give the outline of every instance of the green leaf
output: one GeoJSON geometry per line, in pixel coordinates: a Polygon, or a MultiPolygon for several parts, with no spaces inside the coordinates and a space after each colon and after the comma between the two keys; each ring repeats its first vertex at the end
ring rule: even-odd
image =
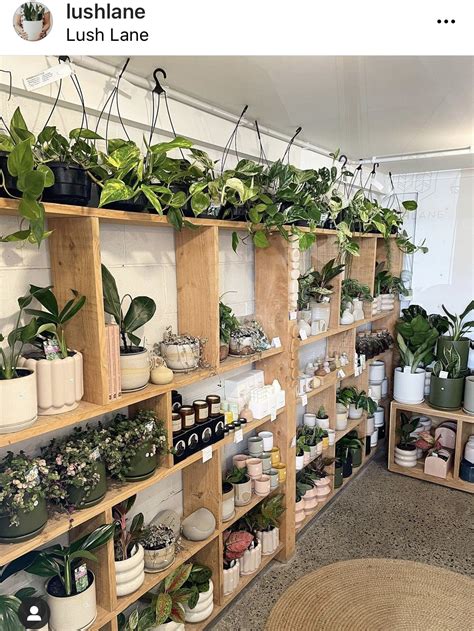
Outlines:
{"type": "Polygon", "coordinates": [[[44,188],[44,176],[41,172],[37,171],[30,171],[21,175],[18,179],[18,189],[25,193],[36,199],[42,195],[44,188]]]}
{"type": "Polygon", "coordinates": [[[402,202],[403,207],[408,211],[412,211],[416,210],[418,206],[416,201],[412,200],[407,200],[402,202]]]}
{"type": "Polygon", "coordinates": [[[203,192],[197,191],[192,194],[191,199],[191,207],[196,217],[203,212],[208,209],[211,203],[211,200],[209,195],[203,192]]]}
{"type": "Polygon", "coordinates": [[[12,140],[8,135],[0,133],[0,151],[10,152],[14,147],[14,144],[12,140]]]}
{"type": "Polygon", "coordinates": [[[155,156],[158,156],[164,154],[173,149],[180,148],[190,148],[194,145],[189,139],[182,137],[177,137],[170,142],[161,143],[151,146],[150,149],[155,156]]]}
{"type": "Polygon", "coordinates": [[[129,186],[125,184],[120,180],[114,179],[110,179],[105,184],[102,190],[100,198],[99,207],[102,207],[107,204],[118,201],[123,201],[131,199],[136,195],[136,191],[129,186]]]}
{"type": "Polygon", "coordinates": [[[192,563],[188,563],[180,566],[173,572],[166,577],[164,582],[165,590],[171,592],[177,590],[182,587],[189,577],[192,567],[192,563]]]}
{"type": "Polygon", "coordinates": [[[259,224],[261,219],[261,216],[256,207],[253,207],[248,213],[250,221],[254,224],[259,224]]]}
{"type": "Polygon", "coordinates": [[[304,232],[299,238],[299,249],[303,251],[307,250],[308,249],[315,243],[316,239],[316,235],[314,233],[310,233],[304,232]]]}
{"type": "Polygon", "coordinates": [[[140,188],[148,200],[152,205],[154,209],[159,213],[157,214],[163,215],[163,211],[162,206],[156,194],[149,186],[142,184],[140,188]]]}
{"type": "Polygon", "coordinates": [[[239,243],[240,240],[237,232],[233,231],[232,234],[232,248],[234,252],[237,252],[237,250],[239,243]]]}
{"type": "Polygon", "coordinates": [[[23,141],[16,145],[9,155],[7,162],[8,170],[12,176],[16,177],[21,173],[25,173],[33,170],[34,163],[33,159],[33,155],[30,143],[27,141],[23,141]]]}
{"type": "Polygon", "coordinates": [[[171,613],[172,607],[172,599],[170,595],[166,592],[162,592],[157,595],[155,607],[156,625],[160,625],[165,623],[168,619],[171,613]]]}
{"type": "Polygon", "coordinates": [[[49,187],[53,185],[55,181],[54,173],[53,172],[48,166],[44,164],[40,164],[37,168],[37,170],[43,174],[44,180],[44,187],[48,188],[49,187]]]}
{"type": "Polygon", "coordinates": [[[86,297],[76,295],[74,299],[68,301],[62,310],[59,315],[59,321],[64,324],[73,318],[83,307],[86,301],[86,297]]]}
{"type": "Polygon", "coordinates": [[[180,211],[179,210],[174,208],[170,208],[168,211],[167,215],[167,219],[170,224],[177,230],[181,230],[183,225],[183,218],[180,211]]]}
{"type": "Polygon", "coordinates": [[[156,304],[153,299],[145,296],[134,297],[131,303],[123,322],[123,326],[127,333],[131,333],[146,324],[153,316],[156,310],[156,304]]]}
{"type": "Polygon", "coordinates": [[[78,550],[85,551],[91,551],[100,547],[113,537],[115,530],[115,523],[106,524],[97,528],[91,533],[77,540],[71,544],[70,549],[71,555],[78,550]]]}
{"type": "Polygon", "coordinates": [[[30,294],[50,313],[56,316],[60,315],[59,314],[59,309],[58,305],[57,300],[54,294],[51,290],[52,286],[42,288],[34,285],[30,285],[30,294]]]}
{"type": "Polygon", "coordinates": [[[120,326],[122,317],[121,310],[121,303],[115,279],[103,263],[101,266],[104,303],[104,308],[105,312],[113,316],[116,322],[120,326]]]}
{"type": "Polygon", "coordinates": [[[103,138],[98,134],[92,130],[80,128],[72,129],[69,134],[69,138],[74,139],[78,139],[80,138],[88,140],[102,140],[103,138]]]}
{"type": "Polygon", "coordinates": [[[263,230],[259,230],[252,234],[253,235],[252,239],[255,246],[261,248],[265,248],[269,247],[269,242],[267,237],[264,231],[263,230]]]}
{"type": "Polygon", "coordinates": [[[179,209],[185,206],[187,199],[186,193],[183,191],[179,191],[176,193],[174,193],[168,203],[169,206],[173,208],[179,209]]]}
{"type": "Polygon", "coordinates": [[[174,602],[170,613],[170,619],[174,622],[181,624],[185,624],[185,613],[183,608],[180,604],[176,604],[174,602]]]}
{"type": "Polygon", "coordinates": [[[236,191],[240,197],[241,201],[245,201],[246,191],[245,186],[241,180],[237,178],[229,178],[225,183],[223,188],[223,192],[228,188],[236,191]]]}
{"type": "Polygon", "coordinates": [[[7,237],[2,237],[0,238],[0,242],[11,242],[24,241],[28,239],[31,233],[32,232],[28,229],[29,230],[23,230],[17,231],[6,236],[7,237]]]}

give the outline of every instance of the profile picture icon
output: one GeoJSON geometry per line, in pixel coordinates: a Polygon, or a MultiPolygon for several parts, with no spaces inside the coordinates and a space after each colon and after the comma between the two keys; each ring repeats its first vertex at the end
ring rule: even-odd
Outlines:
{"type": "Polygon", "coordinates": [[[13,22],[14,29],[21,38],[30,41],[39,41],[47,36],[51,30],[52,26],[52,16],[48,7],[42,3],[38,2],[27,2],[20,5],[15,12],[13,22]]]}
{"type": "Polygon", "coordinates": [[[36,597],[24,598],[18,610],[18,619],[27,629],[43,629],[49,620],[50,614],[49,608],[46,602],[42,598],[36,597]]]}

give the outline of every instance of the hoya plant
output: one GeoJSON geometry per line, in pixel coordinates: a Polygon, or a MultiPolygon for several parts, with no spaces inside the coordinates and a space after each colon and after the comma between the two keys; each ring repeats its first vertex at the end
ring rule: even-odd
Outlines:
{"type": "Polygon", "coordinates": [[[115,279],[106,266],[102,264],[102,277],[104,304],[105,312],[112,315],[120,330],[120,334],[122,342],[121,348],[121,352],[130,353],[134,351],[137,347],[140,348],[140,339],[135,333],[135,331],[146,324],[154,315],[156,311],[156,304],[153,299],[145,296],[140,296],[132,298],[130,294],[126,294],[120,299],[115,279]],[[124,316],[123,305],[126,299],[131,300],[127,311],[124,316]]]}

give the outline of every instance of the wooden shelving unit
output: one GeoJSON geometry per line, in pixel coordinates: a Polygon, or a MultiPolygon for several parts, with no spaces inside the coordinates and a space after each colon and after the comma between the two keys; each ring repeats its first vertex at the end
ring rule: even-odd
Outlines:
{"type": "Polygon", "coordinates": [[[460,463],[463,456],[463,449],[469,435],[474,434],[474,417],[466,414],[461,410],[454,412],[449,412],[437,410],[425,403],[413,405],[399,403],[393,400],[390,407],[390,418],[388,464],[389,470],[404,475],[470,493],[474,493],[474,485],[459,478],[460,463]],[[394,451],[397,444],[397,429],[400,423],[400,412],[430,417],[435,426],[445,420],[453,420],[457,422],[456,441],[453,468],[445,478],[425,474],[423,461],[418,461],[416,467],[403,467],[396,464],[394,460],[394,451]]]}
{"type": "MultiPolygon", "coordinates": [[[[297,383],[300,349],[324,338],[329,353],[345,350],[353,360],[357,327],[379,321],[391,330],[397,317],[397,310],[372,317],[348,326],[339,326],[339,304],[342,278],[337,279],[329,331],[304,341],[299,340],[296,323],[288,317],[290,309],[289,294],[292,265],[292,244],[278,235],[271,235],[269,248],[255,250],[255,313],[270,339],[280,337],[281,346],[250,357],[231,358],[219,363],[219,231],[247,229],[246,223],[192,219],[198,230],[185,230],[175,235],[178,323],[179,331],[206,338],[205,354],[206,368],[175,377],[171,384],[164,386],[149,385],[142,391],[123,395],[118,401],[108,402],[108,381],[102,293],[100,223],[105,222],[172,229],[164,216],[50,204],[45,204],[48,226],[53,232],[49,239],[52,282],[59,299],[64,300],[72,286],[87,297],[86,306],[70,324],[69,343],[84,354],[85,396],[79,407],[71,413],[39,418],[34,425],[16,433],[0,435],[0,447],[20,450],[22,441],[34,438],[39,444],[47,433],[81,424],[100,416],[126,407],[132,412],[142,408],[153,409],[165,423],[171,443],[171,390],[202,382],[205,391],[205,379],[251,365],[264,370],[267,384],[277,378],[286,393],[286,406],[278,411],[276,422],[267,417],[249,424],[244,431],[245,435],[260,428],[271,430],[287,469],[287,479],[275,492],[284,493],[286,509],[280,523],[280,546],[273,555],[265,556],[259,571],[274,559],[285,561],[293,555],[295,547],[295,449],[293,441],[297,422],[297,383]]],[[[234,519],[226,523],[221,520],[221,487],[225,446],[235,442],[231,434],[213,446],[211,459],[203,463],[201,452],[176,465],[168,455],[151,479],[131,484],[109,483],[108,492],[100,505],[71,514],[53,514],[42,534],[27,542],[0,546],[3,564],[68,532],[71,539],[112,520],[112,506],[161,482],[178,471],[182,472],[184,517],[203,505],[216,517],[216,532],[203,542],[185,542],[172,567],[158,574],[149,574],[142,588],[124,598],[116,597],[113,544],[109,542],[99,553],[99,562],[91,565],[97,580],[98,617],[92,628],[107,631],[117,631],[117,614],[133,604],[141,594],[155,586],[180,563],[193,559],[210,566],[213,572],[215,608],[212,616],[202,624],[185,626],[199,631],[209,624],[258,573],[243,577],[236,591],[224,597],[222,566],[223,546],[222,533],[234,519]]],[[[375,260],[386,260],[384,240],[374,235],[359,235],[361,257],[353,265],[352,276],[374,287],[375,260]]],[[[330,374],[319,388],[308,394],[307,411],[315,411],[324,403],[334,428],[337,375],[330,374]]],[[[335,232],[318,228],[316,244],[312,248],[313,264],[318,267],[337,255],[335,232]]],[[[345,369],[345,382],[367,389],[368,370],[358,377],[354,376],[352,362],[345,369]]],[[[18,202],[0,198],[0,215],[17,215],[18,202]]],[[[392,245],[392,271],[401,271],[401,254],[392,245]]],[[[236,520],[264,498],[254,497],[249,505],[236,511],[236,520]]],[[[366,419],[361,419],[347,428],[361,430],[366,419]]],[[[389,375],[391,368],[391,354],[385,353],[389,375]]],[[[327,455],[334,455],[335,446],[331,446],[327,455]]],[[[330,500],[341,489],[332,489],[330,500]]],[[[304,522],[311,521],[317,511],[304,522]]]]}

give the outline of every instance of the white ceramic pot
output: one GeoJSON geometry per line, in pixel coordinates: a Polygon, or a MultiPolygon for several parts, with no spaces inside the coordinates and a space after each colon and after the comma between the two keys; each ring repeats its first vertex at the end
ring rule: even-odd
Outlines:
{"type": "Polygon", "coordinates": [[[316,446],[316,454],[317,456],[322,454],[323,450],[323,442],[321,441],[319,441],[316,446]]]}
{"type": "Polygon", "coordinates": [[[373,362],[369,365],[369,380],[370,384],[381,384],[385,377],[385,362],[377,360],[373,362]]]}
{"type": "Polygon", "coordinates": [[[373,432],[370,436],[370,445],[371,447],[375,447],[377,445],[378,441],[378,428],[375,428],[373,432]]]}
{"type": "Polygon", "coordinates": [[[317,455],[317,444],[315,445],[310,445],[310,460],[313,460],[317,455]]]}
{"type": "Polygon", "coordinates": [[[262,547],[262,555],[268,555],[272,554],[278,548],[279,542],[279,528],[274,526],[271,530],[267,531],[257,531],[256,535],[260,542],[262,547]]]}
{"type": "Polygon", "coordinates": [[[348,413],[348,409],[342,403],[336,403],[336,423],[335,430],[342,430],[346,429],[347,425],[348,413]]]}
{"type": "Polygon", "coordinates": [[[115,561],[116,589],[118,598],[132,593],[138,589],[143,583],[145,578],[144,567],[144,551],[142,545],[138,544],[134,549],[134,554],[128,559],[120,561],[115,561]]]}
{"type": "Polygon", "coordinates": [[[305,413],[303,416],[303,421],[304,425],[310,428],[314,428],[316,424],[316,415],[312,413],[305,413]]]}
{"type": "Polygon", "coordinates": [[[270,452],[273,447],[273,433],[269,431],[262,431],[258,433],[258,435],[263,441],[263,450],[266,452],[270,452]]]}
{"type": "Polygon", "coordinates": [[[413,404],[418,404],[423,402],[424,394],[425,370],[418,368],[415,373],[408,372],[404,372],[402,368],[396,368],[394,374],[394,390],[393,395],[395,400],[400,403],[413,404]]]}
{"type": "Polygon", "coordinates": [[[133,391],[144,387],[149,382],[150,374],[149,352],[144,348],[139,347],[142,349],[137,352],[120,354],[121,381],[122,391],[133,391]]]}
{"type": "Polygon", "coordinates": [[[158,625],[151,627],[149,627],[149,631],[185,631],[185,625],[181,623],[178,623],[171,621],[164,624],[158,625]]]}
{"type": "Polygon", "coordinates": [[[356,298],[354,298],[352,302],[353,302],[353,312],[352,314],[354,318],[354,321],[359,321],[364,319],[365,317],[363,309],[363,304],[361,300],[356,298]]]}
{"type": "Polygon", "coordinates": [[[173,562],[175,558],[175,543],[165,548],[155,550],[151,549],[144,549],[144,559],[145,571],[152,573],[160,572],[170,566],[173,562]]]}
{"type": "Polygon", "coordinates": [[[37,420],[37,391],[35,374],[31,371],[24,369],[20,369],[20,372],[23,376],[13,379],[4,379],[0,380],[0,434],[15,432],[31,425],[37,420]]]}
{"type": "Polygon", "coordinates": [[[38,411],[39,415],[49,415],[65,413],[76,408],[84,395],[83,372],[83,357],[81,353],[73,350],[74,354],[63,359],[48,360],[44,359],[32,359],[21,358],[21,367],[34,371],[36,376],[38,411]]]}
{"type": "Polygon", "coordinates": [[[206,508],[202,507],[197,509],[182,521],[181,526],[184,537],[190,541],[203,541],[210,537],[214,533],[216,526],[216,520],[212,512],[206,508]]]}
{"type": "Polygon", "coordinates": [[[367,416],[366,419],[365,436],[370,436],[374,433],[375,429],[375,420],[374,416],[367,416]]]}
{"type": "Polygon", "coordinates": [[[391,294],[380,294],[379,298],[381,302],[381,311],[390,311],[394,309],[394,305],[395,299],[393,295],[391,294]]]}
{"type": "Polygon", "coordinates": [[[296,502],[295,507],[295,525],[297,530],[301,525],[301,524],[304,520],[306,515],[305,516],[304,500],[302,499],[298,502],[296,502]]]}
{"type": "Polygon", "coordinates": [[[214,587],[211,579],[209,582],[209,587],[208,591],[200,593],[196,606],[192,610],[184,603],[185,618],[185,622],[194,623],[205,621],[211,614],[214,606],[213,597],[214,587]]]}
{"type": "Polygon", "coordinates": [[[28,41],[38,41],[43,27],[43,21],[41,20],[31,21],[23,19],[22,23],[22,27],[25,32],[27,36],[28,41]]]}
{"type": "Polygon", "coordinates": [[[308,465],[311,460],[311,452],[310,450],[308,451],[304,451],[303,456],[303,465],[304,467],[308,465]]]}
{"type": "Polygon", "coordinates": [[[388,380],[386,376],[382,382],[382,398],[385,398],[388,394],[388,380]]]}
{"type": "Polygon", "coordinates": [[[354,403],[353,405],[352,402],[349,407],[349,418],[353,420],[356,420],[361,418],[363,413],[363,409],[361,408],[357,408],[354,403]]]}
{"type": "Polygon", "coordinates": [[[224,595],[227,595],[231,593],[235,590],[239,583],[240,575],[240,565],[239,560],[236,560],[234,566],[228,569],[223,569],[223,578],[224,576],[223,585],[224,595]]]}
{"type": "Polygon", "coordinates": [[[323,303],[311,303],[311,317],[312,321],[324,321],[326,326],[326,330],[329,329],[331,305],[328,301],[323,303]]]}
{"type": "Polygon", "coordinates": [[[384,422],[384,408],[379,406],[374,413],[374,421],[375,427],[379,427],[383,426],[384,422]]]}
{"type": "Polygon", "coordinates": [[[304,465],[304,456],[302,455],[300,456],[296,456],[296,470],[298,471],[303,469],[304,465]]]}
{"type": "Polygon", "coordinates": [[[324,430],[329,428],[329,417],[324,417],[326,418],[316,418],[316,423],[318,427],[324,430]]]}
{"type": "Polygon", "coordinates": [[[311,335],[312,329],[310,324],[303,320],[298,320],[297,325],[299,333],[299,335],[302,340],[306,339],[311,335]]]}
{"type": "Polygon", "coordinates": [[[375,384],[369,383],[369,396],[377,401],[381,399],[382,397],[382,383],[377,383],[375,384]]]}
{"type": "Polygon", "coordinates": [[[417,462],[417,452],[416,448],[412,450],[405,450],[395,447],[394,454],[394,460],[397,465],[404,467],[412,467],[416,466],[417,462]]]}
{"type": "Polygon", "coordinates": [[[355,320],[353,315],[351,311],[350,310],[346,308],[343,312],[341,317],[340,318],[340,324],[342,325],[346,325],[353,324],[355,320]]]}
{"type": "Polygon", "coordinates": [[[174,371],[183,372],[194,370],[198,367],[200,356],[200,347],[199,342],[197,342],[186,344],[169,344],[162,342],[160,346],[161,352],[161,356],[165,359],[166,365],[174,371]]]}
{"type": "Polygon", "coordinates": [[[223,493],[221,508],[222,513],[221,515],[224,522],[229,520],[233,517],[235,513],[234,490],[234,486],[230,485],[231,489],[228,491],[223,493]]]}
{"type": "Polygon", "coordinates": [[[92,577],[92,581],[88,588],[78,594],[67,597],[56,597],[48,593],[47,586],[51,579],[46,584],[46,597],[50,612],[49,626],[51,631],[76,631],[89,628],[93,623],[97,616],[95,577],[91,571],[87,573],[92,577]]]}
{"type": "Polygon", "coordinates": [[[246,575],[253,574],[259,567],[261,563],[262,553],[262,546],[259,540],[254,548],[246,551],[240,560],[240,575],[246,575]]]}
{"type": "Polygon", "coordinates": [[[246,482],[238,484],[234,484],[234,496],[235,506],[239,507],[244,506],[250,503],[252,496],[252,480],[250,479],[246,482]]]}

